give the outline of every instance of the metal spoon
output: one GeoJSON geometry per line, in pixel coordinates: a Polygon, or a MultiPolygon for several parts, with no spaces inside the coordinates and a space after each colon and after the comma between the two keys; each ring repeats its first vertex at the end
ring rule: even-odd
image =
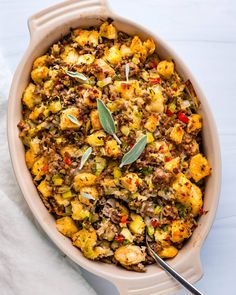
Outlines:
{"type": "Polygon", "coordinates": [[[147,248],[150,254],[161,267],[167,272],[177,281],[184,287],[193,294],[196,295],[202,295],[204,294],[199,291],[190,283],[185,279],[178,273],[167,263],[158,255],[152,250],[149,244],[148,240],[148,236],[146,233],[146,242],[147,248]]]}

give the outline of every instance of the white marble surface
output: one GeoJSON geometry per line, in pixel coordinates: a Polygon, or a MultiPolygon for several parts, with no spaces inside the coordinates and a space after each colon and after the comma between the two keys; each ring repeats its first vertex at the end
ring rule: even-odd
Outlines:
{"type": "MultiPolygon", "coordinates": [[[[110,0],[109,2],[113,10],[126,17],[141,23],[157,33],[171,45],[184,60],[198,79],[207,96],[215,116],[220,136],[223,166],[223,178],[221,198],[217,215],[214,225],[202,249],[201,255],[205,274],[201,281],[195,285],[205,294],[216,295],[220,294],[235,295],[236,291],[235,272],[234,268],[236,261],[236,213],[235,178],[234,167],[236,163],[236,133],[235,129],[236,123],[236,76],[235,72],[236,64],[236,0],[137,0],[110,0]]],[[[59,1],[49,0],[34,1],[30,0],[0,0],[0,48],[11,70],[14,71],[27,45],[29,38],[26,20],[32,13],[59,1]]],[[[116,290],[109,284],[84,271],[84,276],[88,279],[99,295],[117,295],[116,290]]]]}

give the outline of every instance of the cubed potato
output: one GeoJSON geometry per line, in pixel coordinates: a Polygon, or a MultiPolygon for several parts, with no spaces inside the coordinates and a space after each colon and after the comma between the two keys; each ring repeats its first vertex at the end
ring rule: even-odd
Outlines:
{"type": "Polygon", "coordinates": [[[43,66],[47,66],[48,55],[45,55],[41,56],[35,59],[34,63],[33,64],[33,69],[35,69],[43,66]]]}
{"type": "Polygon", "coordinates": [[[202,207],[203,202],[202,197],[202,193],[199,187],[194,184],[189,180],[187,178],[183,173],[179,173],[174,181],[172,186],[175,191],[175,197],[177,201],[189,208],[190,208],[193,215],[196,216],[199,214],[200,210],[202,207]]]}
{"type": "Polygon", "coordinates": [[[141,262],[145,260],[146,255],[139,246],[133,245],[125,245],[127,246],[122,246],[118,248],[115,252],[114,256],[117,261],[123,265],[127,266],[140,263],[141,262]]]}
{"type": "Polygon", "coordinates": [[[109,22],[105,22],[100,26],[100,30],[99,32],[101,37],[104,37],[108,39],[117,39],[117,31],[114,25],[112,24],[107,23],[109,22]]]}
{"type": "Polygon", "coordinates": [[[211,169],[207,160],[203,155],[199,153],[191,158],[190,163],[189,170],[190,168],[190,173],[193,179],[197,182],[203,178],[209,175],[211,171],[211,169]]]}
{"type": "Polygon", "coordinates": [[[96,59],[94,63],[94,64],[96,71],[94,71],[94,74],[98,80],[103,80],[107,77],[113,77],[115,74],[115,70],[107,63],[102,59],[96,59]]]}
{"type": "Polygon", "coordinates": [[[163,250],[162,250],[157,254],[162,258],[171,258],[175,257],[178,253],[178,249],[176,247],[172,246],[167,246],[169,247],[164,247],[163,250]]]}
{"type": "Polygon", "coordinates": [[[180,124],[175,124],[170,134],[170,136],[171,140],[175,141],[176,144],[180,144],[182,141],[184,133],[184,131],[180,124]]]}
{"type": "Polygon", "coordinates": [[[148,118],[144,126],[148,131],[153,132],[154,132],[159,124],[159,119],[157,115],[155,114],[151,114],[148,118]]]}
{"type": "Polygon", "coordinates": [[[32,83],[30,83],[25,90],[23,96],[22,100],[25,105],[30,109],[32,110],[36,104],[38,104],[41,100],[41,98],[37,95],[35,93],[35,85],[32,83]]]}
{"type": "Polygon", "coordinates": [[[81,172],[77,174],[74,179],[74,187],[77,192],[78,190],[79,192],[80,188],[94,185],[96,184],[97,176],[91,173],[83,173],[81,172]]]}
{"type": "Polygon", "coordinates": [[[101,131],[97,131],[88,136],[87,135],[86,142],[91,146],[104,146],[104,141],[106,137],[106,135],[104,131],[100,130],[101,131]]]}
{"type": "Polygon", "coordinates": [[[48,78],[49,71],[48,67],[44,66],[40,67],[39,67],[32,70],[31,75],[32,80],[37,84],[40,84],[48,78]]]}
{"type": "Polygon", "coordinates": [[[99,37],[99,33],[98,32],[94,30],[89,30],[77,29],[73,31],[74,39],[74,41],[78,43],[81,47],[84,47],[86,45],[93,46],[91,47],[96,47],[98,44],[99,37]]]}
{"type": "Polygon", "coordinates": [[[138,235],[142,235],[144,234],[145,226],[146,226],[143,219],[140,215],[132,213],[131,212],[131,217],[132,221],[129,224],[129,228],[133,234],[138,235]]]}
{"type": "Polygon", "coordinates": [[[114,89],[122,98],[130,100],[136,97],[140,94],[141,94],[141,89],[138,81],[136,80],[130,80],[128,81],[114,81],[114,89]]]}
{"type": "Polygon", "coordinates": [[[106,51],[108,52],[106,52],[104,57],[110,64],[115,65],[119,63],[122,59],[122,55],[120,51],[118,46],[116,45],[113,46],[106,51]]]}
{"type": "Polygon", "coordinates": [[[89,210],[85,209],[83,205],[79,200],[78,198],[77,198],[72,201],[71,200],[72,212],[72,218],[75,220],[83,221],[85,219],[90,217],[90,213],[89,210]]]}
{"type": "Polygon", "coordinates": [[[73,129],[76,130],[80,128],[80,125],[81,127],[83,123],[82,120],[79,120],[79,115],[80,113],[78,108],[74,107],[70,107],[62,112],[60,119],[60,126],[61,130],[69,130],[73,129]],[[78,124],[73,123],[68,117],[68,115],[71,115],[77,119],[78,124]]]}
{"type": "Polygon", "coordinates": [[[71,217],[65,216],[67,217],[63,217],[56,220],[56,226],[57,230],[63,234],[64,235],[68,237],[72,238],[72,237],[78,230],[78,229],[75,223],[72,219],[71,217]]]}
{"type": "Polygon", "coordinates": [[[105,146],[105,154],[106,156],[116,158],[120,156],[121,154],[121,150],[115,139],[111,139],[111,140],[106,141],[105,146]]]}
{"type": "Polygon", "coordinates": [[[124,177],[120,178],[121,183],[124,188],[132,192],[135,192],[139,189],[138,188],[142,183],[142,179],[140,179],[136,173],[127,173],[124,177]]]}
{"type": "Polygon", "coordinates": [[[183,220],[176,220],[172,222],[171,229],[171,238],[172,242],[176,243],[180,243],[184,241],[182,240],[189,238],[191,235],[191,230],[188,223],[183,220]]]}
{"type": "Polygon", "coordinates": [[[193,114],[189,117],[189,121],[187,127],[187,131],[188,133],[192,133],[198,131],[202,128],[202,116],[199,114],[193,114]]]}
{"type": "Polygon", "coordinates": [[[98,130],[102,129],[102,128],[99,118],[98,110],[96,109],[97,110],[92,110],[90,113],[90,118],[92,126],[92,127],[94,130],[98,130]]]}
{"type": "Polygon", "coordinates": [[[176,174],[176,171],[178,174],[180,163],[180,157],[177,157],[165,163],[165,170],[169,171],[167,172],[171,172],[175,174],[176,174]]]}
{"type": "Polygon", "coordinates": [[[95,230],[92,227],[88,229],[84,228],[76,233],[72,236],[73,244],[74,245],[79,248],[80,248],[84,255],[86,257],[90,259],[95,259],[98,255],[98,253],[96,253],[94,248],[96,244],[97,240],[97,235],[95,230]]]}
{"type": "Polygon", "coordinates": [[[65,63],[73,65],[73,64],[77,64],[79,63],[79,59],[80,57],[78,53],[75,48],[72,47],[68,45],[67,44],[64,48],[64,50],[61,54],[60,56],[65,63]]]}
{"type": "Polygon", "coordinates": [[[168,61],[164,60],[162,61],[158,64],[157,69],[158,74],[160,74],[163,78],[168,79],[170,79],[174,73],[174,63],[172,61],[168,61]]]}
{"type": "Polygon", "coordinates": [[[84,105],[88,106],[90,108],[95,108],[97,105],[97,99],[102,97],[102,93],[100,89],[96,87],[90,87],[86,89],[83,94],[83,101],[84,105]]]}
{"type": "Polygon", "coordinates": [[[50,198],[48,197],[52,196],[52,187],[50,187],[50,186],[46,180],[44,178],[44,181],[43,179],[37,187],[38,191],[42,194],[45,199],[50,198]]]}

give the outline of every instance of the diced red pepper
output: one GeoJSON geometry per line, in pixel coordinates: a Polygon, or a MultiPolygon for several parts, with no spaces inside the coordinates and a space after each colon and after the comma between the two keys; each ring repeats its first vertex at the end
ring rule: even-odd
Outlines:
{"type": "Polygon", "coordinates": [[[71,165],[72,162],[70,158],[66,157],[64,159],[64,163],[68,165],[71,165]]]}
{"type": "Polygon", "coordinates": [[[171,112],[169,108],[166,109],[166,113],[168,116],[172,116],[173,114],[172,110],[171,112]]]}
{"type": "Polygon", "coordinates": [[[133,148],[134,144],[131,143],[130,146],[131,150],[133,148]]]}
{"type": "Polygon", "coordinates": [[[160,146],[159,151],[162,153],[164,150],[164,146],[162,146],[164,145],[160,146]]]}
{"type": "Polygon", "coordinates": [[[159,225],[159,221],[156,219],[152,219],[151,224],[154,228],[158,227],[159,225]]]}
{"type": "Polygon", "coordinates": [[[46,163],[42,169],[42,172],[45,173],[48,171],[49,167],[48,163],[46,163]]]}
{"type": "Polygon", "coordinates": [[[120,243],[123,243],[125,239],[123,235],[117,235],[115,238],[116,241],[120,243]]]}
{"type": "Polygon", "coordinates": [[[135,180],[137,181],[135,182],[137,187],[139,187],[141,184],[139,180],[135,180]]]}
{"type": "Polygon", "coordinates": [[[189,121],[189,118],[182,112],[180,111],[178,114],[178,119],[184,123],[186,123],[186,125],[189,121]]]}
{"type": "Polygon", "coordinates": [[[159,77],[155,77],[157,78],[149,78],[149,82],[152,84],[160,84],[161,82],[161,78],[159,77]]]}
{"type": "Polygon", "coordinates": [[[168,162],[172,160],[172,157],[165,157],[165,162],[168,162]]]}
{"type": "Polygon", "coordinates": [[[175,88],[174,86],[173,91],[175,91],[176,93],[177,89],[176,86],[175,88]]]}
{"type": "Polygon", "coordinates": [[[125,215],[121,217],[121,223],[123,224],[127,224],[128,222],[128,216],[125,215]]]}

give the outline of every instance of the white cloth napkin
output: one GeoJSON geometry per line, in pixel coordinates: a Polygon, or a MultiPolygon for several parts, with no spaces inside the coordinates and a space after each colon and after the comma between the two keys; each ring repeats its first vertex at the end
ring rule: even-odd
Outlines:
{"type": "Polygon", "coordinates": [[[6,133],[6,120],[7,98],[11,75],[1,55],[0,56],[0,295],[50,295],[54,294],[63,295],[72,294],[77,295],[96,295],[95,291],[90,287],[81,274],[80,268],[63,255],[46,237],[47,236],[36,228],[33,217],[23,197],[17,184],[12,170],[8,151],[6,133]]]}

